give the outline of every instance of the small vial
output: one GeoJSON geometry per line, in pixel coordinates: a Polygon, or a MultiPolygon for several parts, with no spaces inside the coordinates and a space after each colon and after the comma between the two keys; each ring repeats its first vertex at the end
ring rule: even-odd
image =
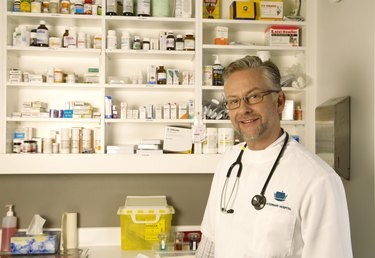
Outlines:
{"type": "Polygon", "coordinates": [[[159,241],[159,246],[160,250],[166,250],[167,248],[167,241],[168,235],[165,233],[161,233],[158,235],[159,241]]]}
{"type": "Polygon", "coordinates": [[[184,233],[182,232],[176,232],[175,241],[175,246],[174,244],[175,250],[182,250],[184,235],[184,233]]]}
{"type": "Polygon", "coordinates": [[[193,251],[197,250],[199,238],[199,234],[197,233],[189,233],[188,236],[189,242],[189,246],[190,250],[195,250],[193,251]]]}
{"type": "Polygon", "coordinates": [[[149,38],[145,38],[143,39],[142,48],[144,50],[150,50],[150,40],[149,38]]]}

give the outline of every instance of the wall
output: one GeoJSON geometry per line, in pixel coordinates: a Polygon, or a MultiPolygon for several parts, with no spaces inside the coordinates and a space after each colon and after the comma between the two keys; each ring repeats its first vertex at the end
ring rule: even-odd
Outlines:
{"type": "Polygon", "coordinates": [[[374,0],[368,0],[356,1],[344,0],[336,5],[327,0],[318,1],[317,20],[317,55],[317,101],[318,105],[331,98],[347,95],[351,96],[351,181],[344,181],[347,197],[350,216],[352,238],[354,257],[364,258],[374,257],[375,250],[373,242],[375,238],[375,225],[374,220],[375,216],[374,199],[374,45],[374,33],[375,29],[374,20],[374,0]]]}
{"type": "Polygon", "coordinates": [[[79,227],[119,227],[119,218],[116,213],[118,208],[124,205],[126,195],[167,195],[169,204],[174,206],[176,213],[172,220],[172,225],[200,225],[207,200],[212,178],[212,175],[205,174],[189,175],[183,174],[161,175],[114,175],[0,175],[0,218],[5,214],[4,204],[14,203],[16,215],[20,218],[19,223],[19,228],[26,228],[34,214],[39,214],[48,221],[44,225],[48,228],[60,227],[61,215],[64,211],[79,212],[79,227]]]}

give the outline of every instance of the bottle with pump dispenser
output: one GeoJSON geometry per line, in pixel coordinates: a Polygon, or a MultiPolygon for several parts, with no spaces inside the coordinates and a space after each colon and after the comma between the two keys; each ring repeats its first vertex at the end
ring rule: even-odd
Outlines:
{"type": "Polygon", "coordinates": [[[218,55],[214,55],[215,59],[214,65],[212,67],[213,85],[214,86],[222,86],[224,85],[223,78],[223,69],[224,69],[222,65],[220,64],[219,57],[218,55]]]}
{"type": "Polygon", "coordinates": [[[3,217],[2,222],[2,230],[1,251],[4,252],[10,252],[10,240],[12,236],[16,233],[17,229],[17,218],[15,217],[12,209],[13,205],[11,203],[10,205],[6,205],[6,206],[8,210],[5,217],[3,217]]]}

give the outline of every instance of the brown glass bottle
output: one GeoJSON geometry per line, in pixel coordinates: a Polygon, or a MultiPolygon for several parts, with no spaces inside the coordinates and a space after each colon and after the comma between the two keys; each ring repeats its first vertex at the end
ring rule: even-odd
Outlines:
{"type": "Polygon", "coordinates": [[[164,66],[159,66],[157,70],[157,84],[166,84],[167,78],[166,70],[165,70],[164,66]]]}
{"type": "Polygon", "coordinates": [[[68,40],[69,34],[69,28],[67,28],[69,27],[65,28],[65,31],[62,38],[62,46],[63,48],[67,48],[68,46],[69,41],[68,43],[69,38],[68,40]]]}

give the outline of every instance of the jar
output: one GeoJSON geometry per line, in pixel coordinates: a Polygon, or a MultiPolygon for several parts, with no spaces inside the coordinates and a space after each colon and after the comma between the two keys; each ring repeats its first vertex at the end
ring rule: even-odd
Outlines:
{"type": "Polygon", "coordinates": [[[166,50],[175,50],[175,39],[172,31],[168,31],[166,39],[166,50]]]}
{"type": "Polygon", "coordinates": [[[144,50],[150,50],[150,40],[149,38],[145,38],[143,39],[142,48],[144,50]]]}
{"type": "Polygon", "coordinates": [[[219,128],[218,131],[218,153],[222,154],[223,153],[230,147],[234,145],[234,132],[233,128],[219,128]]]}
{"type": "Polygon", "coordinates": [[[184,40],[184,50],[190,51],[194,51],[195,49],[195,40],[194,36],[192,32],[187,32],[184,40]]]}
{"type": "Polygon", "coordinates": [[[50,0],[50,5],[49,12],[52,13],[59,13],[59,0],[50,0]]]}
{"type": "Polygon", "coordinates": [[[70,1],[68,0],[62,0],[60,6],[60,13],[63,14],[70,14],[70,1]]]}
{"type": "Polygon", "coordinates": [[[33,140],[25,140],[22,145],[22,152],[25,153],[36,153],[37,146],[37,142],[33,140]]]}
{"type": "Polygon", "coordinates": [[[84,3],[83,8],[84,10],[84,14],[89,15],[93,14],[92,13],[92,0],[85,0],[84,3]]]}
{"type": "Polygon", "coordinates": [[[21,142],[13,142],[13,153],[21,153],[21,142]]]}
{"type": "Polygon", "coordinates": [[[218,150],[217,147],[217,138],[218,140],[217,133],[217,128],[206,128],[206,138],[204,142],[203,143],[203,153],[206,154],[216,154],[218,150]]]}
{"type": "Polygon", "coordinates": [[[63,70],[61,69],[54,69],[54,83],[63,83],[63,70]]]}
{"type": "Polygon", "coordinates": [[[83,0],[77,0],[75,4],[75,14],[84,14],[84,7],[83,0]]]}
{"type": "Polygon", "coordinates": [[[97,49],[101,49],[102,47],[102,36],[100,34],[96,34],[94,37],[94,48],[97,49]]]}
{"type": "Polygon", "coordinates": [[[49,13],[50,9],[50,1],[48,0],[47,1],[43,1],[42,4],[42,13],[49,13]]]}
{"type": "Polygon", "coordinates": [[[133,47],[131,48],[135,50],[139,50],[141,49],[141,45],[140,38],[139,36],[134,36],[133,47]]]}
{"type": "Polygon", "coordinates": [[[34,13],[41,13],[42,11],[42,3],[38,1],[33,1],[31,4],[31,12],[34,13]]]}
{"type": "Polygon", "coordinates": [[[182,35],[177,35],[176,39],[175,48],[176,51],[183,51],[184,49],[184,40],[182,35]]]}
{"type": "Polygon", "coordinates": [[[124,31],[122,32],[121,41],[121,49],[129,50],[130,48],[130,35],[128,31],[124,31]]]}

